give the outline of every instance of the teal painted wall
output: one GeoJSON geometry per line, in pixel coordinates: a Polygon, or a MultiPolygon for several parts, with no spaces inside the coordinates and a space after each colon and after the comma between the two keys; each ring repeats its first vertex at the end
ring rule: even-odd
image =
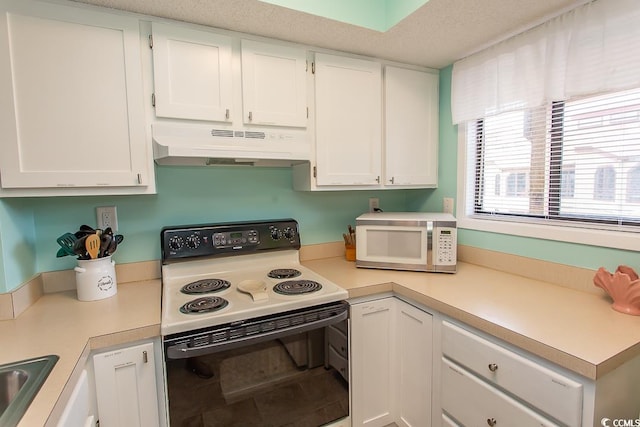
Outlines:
{"type": "Polygon", "coordinates": [[[7,203],[0,199],[0,292],[10,290],[30,278],[38,272],[35,251],[37,244],[35,236],[35,227],[33,211],[26,200],[15,200],[11,203],[7,203]]]}
{"type": "Polygon", "coordinates": [[[95,225],[95,206],[117,205],[119,232],[126,237],[113,258],[118,263],[160,259],[159,237],[161,226],[228,221],[291,217],[299,221],[303,245],[339,241],[348,224],[355,225],[355,217],[368,210],[368,197],[379,197],[382,209],[406,211],[408,200],[424,198],[431,190],[311,192],[298,192],[293,190],[291,168],[209,167],[180,167],[158,166],[156,170],[158,195],[103,197],[69,197],[14,199],[0,199],[0,224],[5,270],[4,277],[0,276],[0,293],[15,288],[36,272],[70,269],[76,265],[73,257],[55,258],[58,247],[55,239],[66,231],[73,232],[82,224],[95,225]]]}
{"type": "Polygon", "coordinates": [[[320,1],[298,0],[261,0],[261,1],[347,23],[383,32],[389,29],[429,0],[351,0],[347,1],[341,0],[324,0],[320,1]]]}

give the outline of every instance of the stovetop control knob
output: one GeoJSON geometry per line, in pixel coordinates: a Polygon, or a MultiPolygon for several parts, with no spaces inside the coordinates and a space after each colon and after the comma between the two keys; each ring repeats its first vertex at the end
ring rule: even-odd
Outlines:
{"type": "Polygon", "coordinates": [[[189,248],[193,249],[197,249],[200,245],[200,237],[197,235],[193,234],[189,236],[188,236],[186,240],[186,243],[189,248]]]}
{"type": "Polygon", "coordinates": [[[168,244],[170,249],[176,251],[180,249],[184,246],[184,241],[182,237],[178,235],[173,235],[169,240],[168,244]]]}
{"type": "Polygon", "coordinates": [[[278,240],[282,237],[282,233],[281,230],[275,227],[271,227],[271,231],[270,229],[272,239],[274,240],[278,240]]]}
{"type": "Polygon", "coordinates": [[[284,237],[288,240],[292,240],[295,236],[295,230],[294,230],[290,227],[288,227],[284,229],[283,233],[284,237]]]}

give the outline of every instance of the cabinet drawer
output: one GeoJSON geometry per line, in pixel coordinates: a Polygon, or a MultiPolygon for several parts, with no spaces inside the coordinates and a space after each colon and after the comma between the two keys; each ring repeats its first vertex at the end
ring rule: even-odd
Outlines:
{"type": "Polygon", "coordinates": [[[444,355],[489,381],[510,392],[537,408],[569,426],[577,426],[581,425],[582,400],[583,392],[581,384],[559,374],[528,359],[478,336],[468,331],[445,321],[443,325],[442,337],[442,350],[444,355]]]}
{"type": "Polygon", "coordinates": [[[553,426],[557,425],[488,384],[466,370],[443,358],[442,363],[442,390],[441,400],[443,410],[449,414],[459,423],[465,426],[511,426],[526,427],[553,426]]]}
{"type": "Polygon", "coordinates": [[[347,358],[348,356],[348,343],[347,336],[337,329],[332,326],[327,328],[327,337],[328,345],[334,348],[342,357],[347,358]]]}
{"type": "Polygon", "coordinates": [[[328,346],[328,351],[329,355],[328,357],[329,361],[329,365],[335,368],[342,376],[348,383],[349,380],[349,366],[348,359],[344,357],[340,356],[336,349],[331,346],[328,346]]]}

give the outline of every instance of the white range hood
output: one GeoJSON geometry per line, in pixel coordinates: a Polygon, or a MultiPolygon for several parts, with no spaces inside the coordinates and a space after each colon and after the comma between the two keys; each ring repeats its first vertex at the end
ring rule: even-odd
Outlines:
{"type": "Polygon", "coordinates": [[[152,128],[154,158],[156,163],[160,165],[201,166],[226,165],[242,165],[272,167],[286,167],[310,161],[311,147],[306,129],[259,128],[251,129],[235,129],[225,126],[195,124],[153,123],[152,128]]]}

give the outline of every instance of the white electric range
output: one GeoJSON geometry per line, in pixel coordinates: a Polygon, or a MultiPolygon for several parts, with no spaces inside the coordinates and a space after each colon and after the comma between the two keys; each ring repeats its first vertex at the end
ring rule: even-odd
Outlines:
{"type": "Polygon", "coordinates": [[[164,227],[161,234],[162,252],[162,283],[163,287],[161,332],[164,339],[167,358],[186,358],[241,345],[250,341],[263,340],[314,329],[342,321],[348,317],[347,291],[300,264],[299,256],[300,240],[297,221],[290,219],[173,227],[164,227]]]}

